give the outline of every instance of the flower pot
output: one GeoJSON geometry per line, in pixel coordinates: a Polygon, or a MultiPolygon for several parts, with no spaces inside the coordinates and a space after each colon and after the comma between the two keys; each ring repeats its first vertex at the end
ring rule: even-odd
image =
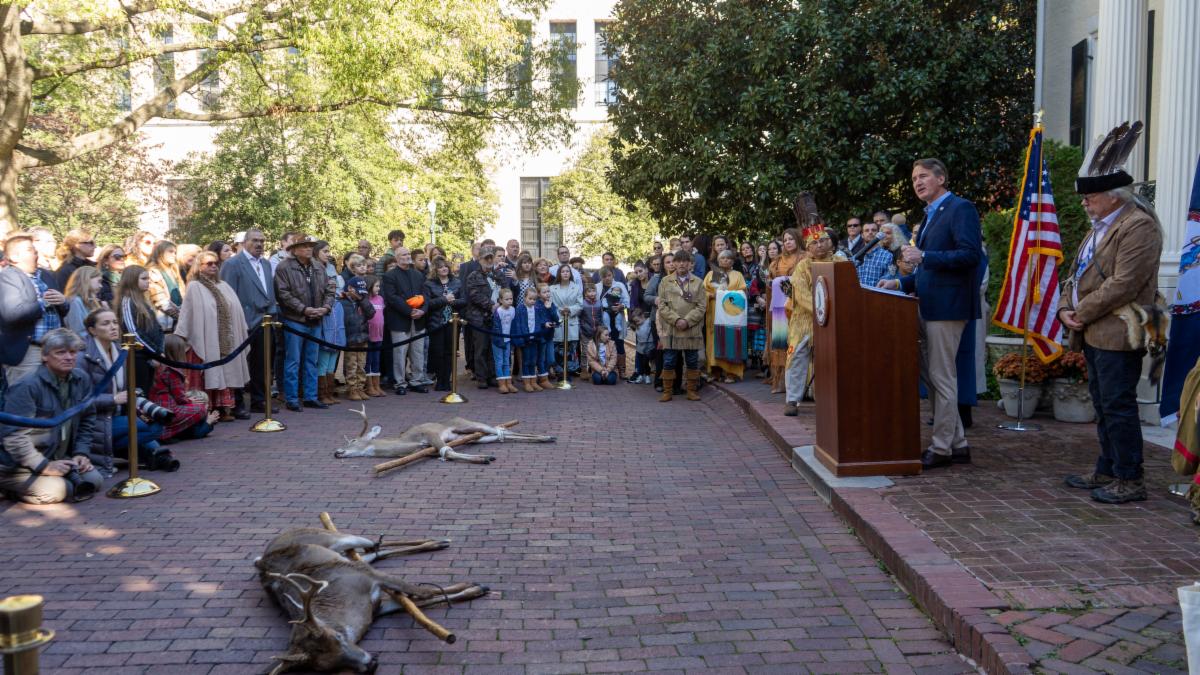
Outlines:
{"type": "MultiPolygon", "coordinates": [[[[1020,384],[1018,380],[999,379],[998,383],[1005,412],[1009,417],[1018,418],[1018,393],[1020,389],[1020,384]]],[[[1021,414],[1023,418],[1027,419],[1033,416],[1043,389],[1042,383],[1033,383],[1027,382],[1023,394],[1023,403],[1021,407],[1021,414]]]]}
{"type": "Polygon", "coordinates": [[[1086,382],[1075,382],[1065,379],[1055,379],[1052,384],[1052,405],[1054,418],[1059,421],[1075,423],[1092,423],[1095,418],[1095,412],[1086,382]]]}

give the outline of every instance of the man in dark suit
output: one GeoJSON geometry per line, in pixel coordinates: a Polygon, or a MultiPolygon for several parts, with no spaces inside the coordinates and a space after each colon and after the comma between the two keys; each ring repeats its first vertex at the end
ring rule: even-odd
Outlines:
{"type": "Polygon", "coordinates": [[[424,338],[405,344],[399,344],[424,331],[426,327],[424,297],[424,277],[413,267],[411,252],[402,246],[395,250],[396,267],[385,274],[382,283],[382,294],[385,304],[385,325],[393,341],[393,375],[395,382],[392,389],[396,395],[405,395],[409,389],[419,393],[427,393],[425,367],[426,363],[424,338]],[[423,297],[422,303],[414,307],[408,303],[409,298],[423,297]],[[411,357],[411,371],[406,373],[406,361],[411,357]]]}
{"type": "Polygon", "coordinates": [[[955,357],[967,322],[980,318],[981,308],[976,275],[982,256],[981,229],[978,213],[972,203],[946,190],[947,174],[945,165],[939,159],[927,158],[914,161],[912,179],[915,194],[927,205],[915,245],[903,247],[902,254],[905,261],[916,266],[915,272],[900,279],[879,282],[880,287],[903,290],[917,295],[920,317],[921,375],[926,384],[934,414],[934,426],[931,446],[923,452],[921,460],[924,470],[970,461],[970,453],[957,405],[958,397],[955,357]]]}
{"type": "MultiPolygon", "coordinates": [[[[246,230],[241,251],[226,261],[221,267],[220,276],[236,293],[244,313],[247,326],[251,330],[261,322],[264,315],[277,313],[273,279],[274,271],[270,261],[263,255],[265,250],[265,235],[260,229],[246,230]]],[[[272,357],[264,353],[262,338],[255,338],[248,349],[248,365],[250,372],[249,390],[251,402],[250,410],[254,412],[264,412],[270,384],[264,380],[265,359],[272,357]]],[[[244,415],[244,401],[240,391],[235,393],[235,416],[244,415]]]]}

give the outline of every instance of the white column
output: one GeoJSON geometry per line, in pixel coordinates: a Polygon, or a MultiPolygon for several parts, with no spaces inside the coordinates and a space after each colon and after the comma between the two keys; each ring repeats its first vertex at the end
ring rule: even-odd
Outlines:
{"type": "MultiPolygon", "coordinates": [[[[1092,138],[1086,139],[1089,150],[1095,137],[1106,133],[1123,122],[1142,119],[1145,109],[1145,84],[1147,0],[1100,0],[1095,75],[1093,79],[1095,93],[1092,99],[1094,106],[1090,129],[1092,138]]],[[[1136,180],[1144,180],[1143,153],[1135,149],[1130,155],[1125,167],[1136,180]]]]}
{"type": "Polygon", "coordinates": [[[1165,231],[1163,259],[1160,271],[1160,284],[1173,291],[1178,273],[1179,254],[1183,241],[1188,204],[1200,149],[1200,33],[1200,4],[1194,0],[1163,0],[1161,16],[1162,81],[1159,100],[1155,206],[1165,231]]]}

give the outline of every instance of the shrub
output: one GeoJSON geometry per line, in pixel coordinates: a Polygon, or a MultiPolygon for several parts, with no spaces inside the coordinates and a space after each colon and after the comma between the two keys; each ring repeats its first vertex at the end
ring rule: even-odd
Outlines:
{"type": "Polygon", "coordinates": [[[1023,355],[1019,352],[1015,352],[1004,355],[996,362],[991,370],[997,379],[1020,380],[1022,371],[1022,361],[1024,361],[1026,383],[1040,383],[1045,381],[1050,373],[1050,368],[1044,364],[1033,355],[1023,355]]]}

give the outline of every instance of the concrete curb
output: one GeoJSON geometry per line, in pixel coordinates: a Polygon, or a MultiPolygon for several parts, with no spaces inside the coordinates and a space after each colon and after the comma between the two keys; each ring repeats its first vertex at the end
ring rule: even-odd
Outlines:
{"type": "Polygon", "coordinates": [[[994,594],[881,497],[876,489],[832,486],[801,459],[793,446],[762,415],[751,402],[723,385],[714,383],[714,387],[732,400],[829,505],[855,532],[871,553],[881,560],[918,605],[963,655],[973,660],[987,673],[1020,675],[1031,673],[1032,662],[1029,653],[987,611],[1010,609],[1008,603],[994,594]]]}

